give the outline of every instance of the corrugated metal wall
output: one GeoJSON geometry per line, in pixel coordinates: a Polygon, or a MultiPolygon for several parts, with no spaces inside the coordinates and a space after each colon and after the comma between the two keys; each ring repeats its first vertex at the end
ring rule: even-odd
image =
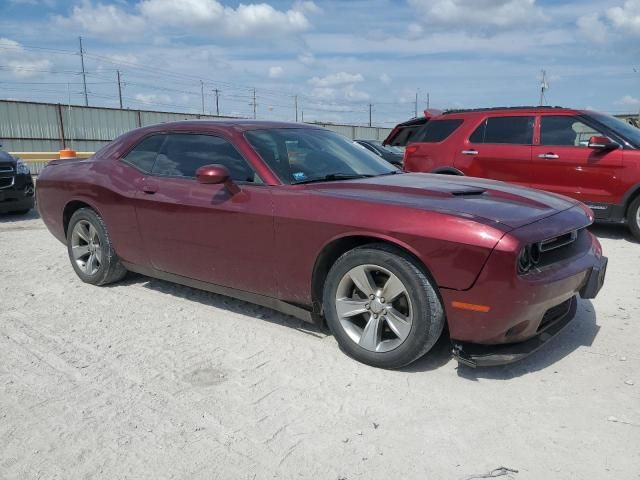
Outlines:
{"type": "MultiPolygon", "coordinates": [[[[137,127],[160,123],[184,120],[230,118],[195,114],[113,109],[109,108],[74,106],[70,108],[64,105],[0,100],[0,142],[5,150],[13,152],[50,152],[57,151],[68,145],[78,151],[96,151],[109,141],[124,133],[137,127]]],[[[319,125],[351,138],[384,140],[391,129],[385,128],[327,124],[319,123],[319,125]]]]}

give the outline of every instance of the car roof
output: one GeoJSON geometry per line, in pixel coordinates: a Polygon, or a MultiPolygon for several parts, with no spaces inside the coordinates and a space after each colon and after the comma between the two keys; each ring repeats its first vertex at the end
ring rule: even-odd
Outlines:
{"type": "Polygon", "coordinates": [[[457,115],[463,116],[469,114],[479,114],[490,113],[496,115],[506,115],[516,113],[520,113],[524,114],[528,113],[532,114],[547,113],[556,113],[579,114],[584,111],[557,106],[516,106],[514,107],[494,107],[471,109],[454,109],[443,112],[442,116],[457,115]]]}
{"type": "Polygon", "coordinates": [[[319,126],[300,123],[271,121],[267,121],[247,119],[223,119],[221,120],[190,120],[161,123],[143,127],[137,130],[160,131],[180,131],[189,130],[196,131],[219,130],[231,129],[238,132],[242,132],[250,130],[285,128],[296,128],[323,129],[319,126]]]}

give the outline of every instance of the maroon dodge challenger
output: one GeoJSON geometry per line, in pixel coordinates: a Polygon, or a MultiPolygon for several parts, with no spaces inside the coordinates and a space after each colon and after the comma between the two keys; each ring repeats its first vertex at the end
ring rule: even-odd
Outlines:
{"type": "Polygon", "coordinates": [[[594,298],[603,284],[607,261],[596,238],[586,228],[594,219],[588,207],[568,198],[488,180],[402,172],[338,134],[308,124],[244,121],[193,121],[162,124],[134,130],[113,141],[86,161],[52,161],[38,177],[37,200],[42,218],[55,237],[66,244],[71,264],[82,281],[100,286],[120,280],[130,271],[254,302],[312,322],[326,323],[344,352],[363,363],[385,368],[401,368],[426,354],[446,329],[458,361],[469,366],[504,364],[526,356],[560,331],[576,314],[577,297],[594,298]]]}

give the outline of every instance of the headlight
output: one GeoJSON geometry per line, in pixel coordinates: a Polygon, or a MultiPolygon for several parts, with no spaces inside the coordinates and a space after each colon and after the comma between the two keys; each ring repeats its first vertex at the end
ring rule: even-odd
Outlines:
{"type": "Polygon", "coordinates": [[[517,262],[518,272],[521,274],[525,274],[529,271],[533,264],[530,253],[530,248],[525,246],[521,251],[518,257],[517,262]]]}
{"type": "Polygon", "coordinates": [[[16,165],[16,174],[21,175],[26,175],[30,173],[30,169],[26,163],[19,159],[18,158],[16,165]]]}
{"type": "Polygon", "coordinates": [[[529,245],[523,248],[520,253],[517,260],[517,266],[519,274],[525,274],[529,272],[531,268],[535,266],[540,262],[541,258],[541,253],[540,246],[537,242],[536,244],[529,245]]]}

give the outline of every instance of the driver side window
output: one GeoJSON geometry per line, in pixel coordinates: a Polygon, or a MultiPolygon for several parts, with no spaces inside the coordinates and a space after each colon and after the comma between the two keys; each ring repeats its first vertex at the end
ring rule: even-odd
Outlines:
{"type": "Polygon", "coordinates": [[[541,116],[540,133],[540,144],[548,146],[560,146],[587,147],[589,140],[592,136],[606,136],[582,122],[578,117],[572,116],[550,116],[541,116]]]}
{"type": "Polygon", "coordinates": [[[152,174],[162,176],[185,177],[195,177],[196,170],[204,165],[217,164],[225,166],[231,174],[231,178],[236,182],[262,183],[258,176],[247,162],[231,143],[221,137],[203,134],[169,134],[154,164],[152,174]]]}

